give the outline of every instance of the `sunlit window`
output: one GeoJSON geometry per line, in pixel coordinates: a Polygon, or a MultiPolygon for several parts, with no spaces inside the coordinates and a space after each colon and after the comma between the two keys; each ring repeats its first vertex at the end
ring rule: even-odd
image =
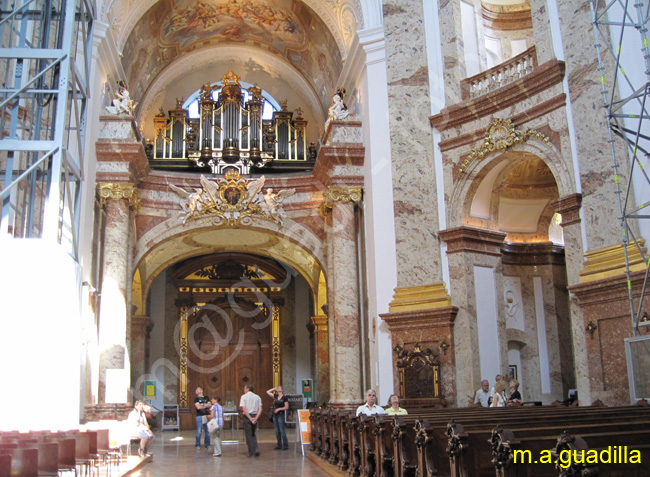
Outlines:
{"type": "MultiPolygon", "coordinates": [[[[269,94],[266,91],[262,90],[262,96],[264,99],[262,114],[262,120],[272,120],[273,112],[280,109],[278,102],[269,94]]],[[[182,108],[189,110],[189,117],[193,119],[199,118],[199,104],[200,90],[198,90],[187,99],[182,108]]],[[[251,93],[247,90],[252,84],[241,81],[240,83],[244,97],[244,105],[251,97],[251,93]]],[[[213,99],[217,101],[221,92],[220,83],[215,83],[211,85],[220,88],[213,91],[213,99]]]]}

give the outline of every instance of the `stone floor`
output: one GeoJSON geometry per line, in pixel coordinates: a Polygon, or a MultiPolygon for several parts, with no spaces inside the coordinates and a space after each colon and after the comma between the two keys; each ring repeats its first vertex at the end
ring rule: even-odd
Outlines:
{"type": "MultiPolygon", "coordinates": [[[[314,477],[329,476],[330,474],[309,460],[307,456],[302,456],[299,445],[295,444],[295,434],[293,429],[286,429],[290,445],[288,451],[274,450],[276,443],[274,430],[264,429],[259,431],[258,438],[260,457],[247,458],[248,453],[242,430],[232,437],[238,442],[222,444],[222,458],[212,457],[212,448],[208,451],[203,446],[199,451],[195,450],[194,431],[155,431],[156,438],[150,448],[153,454],[150,462],[143,462],[126,475],[141,477],[228,476],[238,476],[245,475],[249,477],[276,476],[297,476],[314,477]]],[[[231,439],[231,432],[225,429],[223,438],[227,440],[231,439]]]]}

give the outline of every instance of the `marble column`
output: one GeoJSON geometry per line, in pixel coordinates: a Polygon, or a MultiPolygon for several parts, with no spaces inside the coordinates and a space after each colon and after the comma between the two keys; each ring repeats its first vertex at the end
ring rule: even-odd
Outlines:
{"type": "MultiPolygon", "coordinates": [[[[474,281],[476,267],[493,268],[496,282],[495,297],[503,296],[500,266],[501,250],[506,234],[501,232],[473,227],[463,226],[438,232],[441,238],[447,243],[447,253],[449,257],[450,281],[450,288],[454,305],[458,307],[454,328],[455,361],[463,365],[456,367],[456,405],[462,407],[472,403],[475,392],[483,378],[493,379],[493,376],[482,376],[479,351],[478,306],[492,306],[488,303],[477,303],[477,291],[480,285],[474,281]]],[[[500,353],[499,360],[504,368],[507,364],[507,344],[505,340],[505,318],[501,309],[497,314],[498,335],[504,339],[496,346],[500,353]]]]}
{"type": "Polygon", "coordinates": [[[144,397],[143,381],[141,378],[147,371],[147,342],[151,324],[151,317],[144,315],[134,315],[131,319],[130,348],[131,364],[131,382],[135,386],[140,383],[140,387],[134,387],[133,391],[136,399],[142,400],[144,397]]]}
{"type": "Polygon", "coordinates": [[[316,315],[311,318],[314,328],[315,372],[315,387],[314,402],[328,402],[330,398],[329,373],[330,373],[329,353],[328,340],[329,342],[328,329],[328,319],[327,315],[316,315]]]}
{"type": "MultiPolygon", "coordinates": [[[[580,282],[580,273],[583,268],[584,258],[583,254],[584,246],[581,233],[580,209],[582,205],[582,196],[578,193],[561,198],[551,204],[562,217],[561,226],[563,230],[567,276],[567,282],[570,287],[580,282]]],[[[570,307],[575,375],[579,399],[584,404],[592,403],[586,338],[585,336],[583,310],[574,300],[570,300],[570,307]]]]}
{"type": "Polygon", "coordinates": [[[129,239],[129,229],[131,222],[131,209],[137,206],[137,192],[133,184],[115,184],[99,183],[98,188],[106,213],[106,224],[104,232],[104,249],[102,270],[101,299],[99,323],[99,403],[109,402],[126,403],[130,384],[129,370],[130,366],[127,350],[127,332],[129,328],[130,315],[126,298],[130,273],[128,269],[129,239]]]}
{"type": "Polygon", "coordinates": [[[111,403],[128,404],[130,385],[130,361],[128,353],[128,336],[130,325],[130,313],[127,301],[127,289],[129,285],[130,271],[128,267],[130,250],[129,245],[129,230],[131,222],[131,209],[138,206],[137,192],[133,183],[99,183],[98,187],[99,195],[105,207],[106,219],[104,234],[103,269],[101,288],[101,301],[99,319],[99,387],[98,398],[99,404],[111,403]]]}
{"type": "Polygon", "coordinates": [[[358,270],[357,229],[355,214],[355,202],[361,199],[361,187],[344,188],[331,186],[326,193],[323,208],[330,216],[331,224],[328,228],[328,326],[330,356],[336,356],[330,367],[330,401],[335,405],[343,406],[363,401],[362,381],[360,332],[358,270]]]}
{"type": "MultiPolygon", "coordinates": [[[[582,199],[582,226],[586,230],[587,241],[584,245],[583,251],[601,249],[621,242],[621,233],[619,203],[615,195],[616,183],[627,184],[629,179],[629,169],[628,152],[623,141],[615,137],[614,145],[619,164],[618,177],[615,177],[606,113],[603,107],[602,88],[597,54],[593,45],[595,39],[592,13],[589,0],[579,0],[568,2],[557,0],[548,0],[548,4],[557,9],[557,18],[551,17],[551,22],[557,24],[564,48],[568,92],[573,116],[576,155],[579,168],[582,199]]],[[[611,56],[605,55],[603,60],[607,75],[613,75],[617,68],[611,56]]]]}
{"type": "Polygon", "coordinates": [[[409,0],[385,0],[383,4],[388,91],[388,109],[390,125],[390,145],[392,161],[393,201],[395,224],[397,263],[397,287],[421,286],[442,281],[440,244],[435,232],[439,229],[432,133],[428,118],[431,112],[428,63],[426,49],[423,3],[409,0]]]}

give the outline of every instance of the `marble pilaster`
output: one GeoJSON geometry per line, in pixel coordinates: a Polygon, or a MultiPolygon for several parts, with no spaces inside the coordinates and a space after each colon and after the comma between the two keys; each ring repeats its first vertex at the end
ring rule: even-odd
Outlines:
{"type": "Polygon", "coordinates": [[[316,402],[328,402],[330,398],[330,393],[329,376],[330,370],[328,340],[328,319],[327,315],[317,315],[310,318],[314,327],[315,369],[316,384],[315,389],[316,393],[313,400],[316,402]]]}
{"type": "MultiPolygon", "coordinates": [[[[602,88],[597,54],[592,45],[595,37],[590,1],[582,0],[568,2],[553,0],[557,7],[559,28],[563,42],[569,95],[575,128],[575,145],[580,174],[582,198],[583,226],[586,231],[587,241],[583,250],[594,250],[620,243],[621,232],[620,223],[616,218],[620,216],[618,200],[614,194],[616,181],[627,185],[629,177],[629,162],[620,158],[628,158],[628,153],[622,141],[615,138],[614,146],[619,161],[618,178],[615,179],[606,113],[603,105],[602,88]]],[[[612,56],[604,54],[605,70],[609,72],[616,71],[612,56]]]]}
{"type": "Polygon", "coordinates": [[[331,225],[328,229],[328,240],[331,252],[328,256],[328,306],[330,349],[330,356],[335,356],[335,360],[330,363],[330,402],[339,405],[344,405],[361,401],[363,396],[361,377],[362,375],[360,350],[359,295],[357,271],[357,255],[356,236],[357,228],[354,201],[344,200],[341,196],[338,200],[331,200],[331,225]]]}
{"type": "MultiPolygon", "coordinates": [[[[131,319],[130,348],[131,364],[131,382],[135,384],[139,382],[139,378],[145,374],[148,366],[147,357],[148,336],[152,322],[150,317],[145,315],[134,315],[131,319]]],[[[132,390],[137,398],[142,399],[144,394],[144,389],[137,388],[132,390]]]]}
{"type": "MultiPolygon", "coordinates": [[[[452,292],[453,303],[458,309],[454,325],[454,339],[455,361],[464,365],[456,368],[456,405],[461,407],[471,404],[482,379],[480,362],[477,311],[479,305],[476,300],[477,286],[474,280],[474,267],[479,266],[494,269],[497,280],[500,275],[501,250],[506,234],[501,232],[464,226],[438,232],[440,237],[447,245],[450,275],[449,288],[452,292]]],[[[497,347],[501,350],[501,363],[506,363],[507,347],[504,342],[497,347]]],[[[505,321],[498,326],[503,332],[498,334],[505,340],[505,321]]],[[[503,295],[497,289],[496,297],[503,295]]]]}
{"type": "Polygon", "coordinates": [[[135,192],[132,184],[120,184],[98,184],[99,194],[105,206],[106,218],[104,236],[103,270],[101,286],[101,301],[99,323],[99,381],[98,398],[99,404],[110,403],[126,403],[130,384],[130,365],[127,350],[127,334],[130,318],[127,300],[127,290],[130,273],[128,266],[130,214],[131,210],[129,202],[133,203],[135,192]]]}
{"type": "MultiPolygon", "coordinates": [[[[551,204],[562,217],[561,225],[564,237],[567,280],[569,287],[580,282],[580,273],[583,267],[583,254],[584,246],[581,231],[580,209],[582,204],[582,197],[579,193],[560,198],[551,204]]],[[[580,401],[586,404],[592,402],[589,381],[589,371],[584,324],[583,310],[574,300],[570,300],[571,325],[576,385],[580,401]]]]}
{"type": "Polygon", "coordinates": [[[440,245],[435,233],[430,232],[439,229],[432,134],[428,121],[431,105],[423,6],[422,2],[413,2],[409,0],[385,0],[383,4],[388,91],[388,106],[390,126],[390,143],[392,162],[393,202],[395,225],[398,287],[408,287],[440,282],[442,278],[440,262],[440,245]]]}

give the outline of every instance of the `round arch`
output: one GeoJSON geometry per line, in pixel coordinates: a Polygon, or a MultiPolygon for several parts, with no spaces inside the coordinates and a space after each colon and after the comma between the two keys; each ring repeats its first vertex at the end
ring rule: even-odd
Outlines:
{"type": "Polygon", "coordinates": [[[508,161],[517,154],[532,154],[544,162],[551,172],[558,189],[559,196],[563,197],[576,192],[572,170],[568,169],[559,150],[552,144],[535,137],[522,144],[517,144],[504,151],[499,151],[491,153],[481,160],[475,160],[466,167],[464,172],[455,185],[450,196],[447,219],[448,227],[452,228],[464,225],[469,215],[473,199],[480,184],[487,176],[492,171],[504,161],[508,161]]]}
{"type": "Polygon", "coordinates": [[[261,223],[248,227],[215,227],[211,222],[209,217],[184,225],[178,222],[170,226],[169,220],[155,226],[139,239],[134,250],[134,271],[131,286],[139,292],[132,295],[132,303],[142,314],[146,310],[146,297],[155,278],[167,268],[186,259],[203,255],[224,252],[254,253],[289,265],[306,279],[314,298],[313,303],[318,304],[319,280],[324,270],[326,248],[320,239],[307,229],[295,223],[288,223],[279,231],[276,225],[261,223]]]}

